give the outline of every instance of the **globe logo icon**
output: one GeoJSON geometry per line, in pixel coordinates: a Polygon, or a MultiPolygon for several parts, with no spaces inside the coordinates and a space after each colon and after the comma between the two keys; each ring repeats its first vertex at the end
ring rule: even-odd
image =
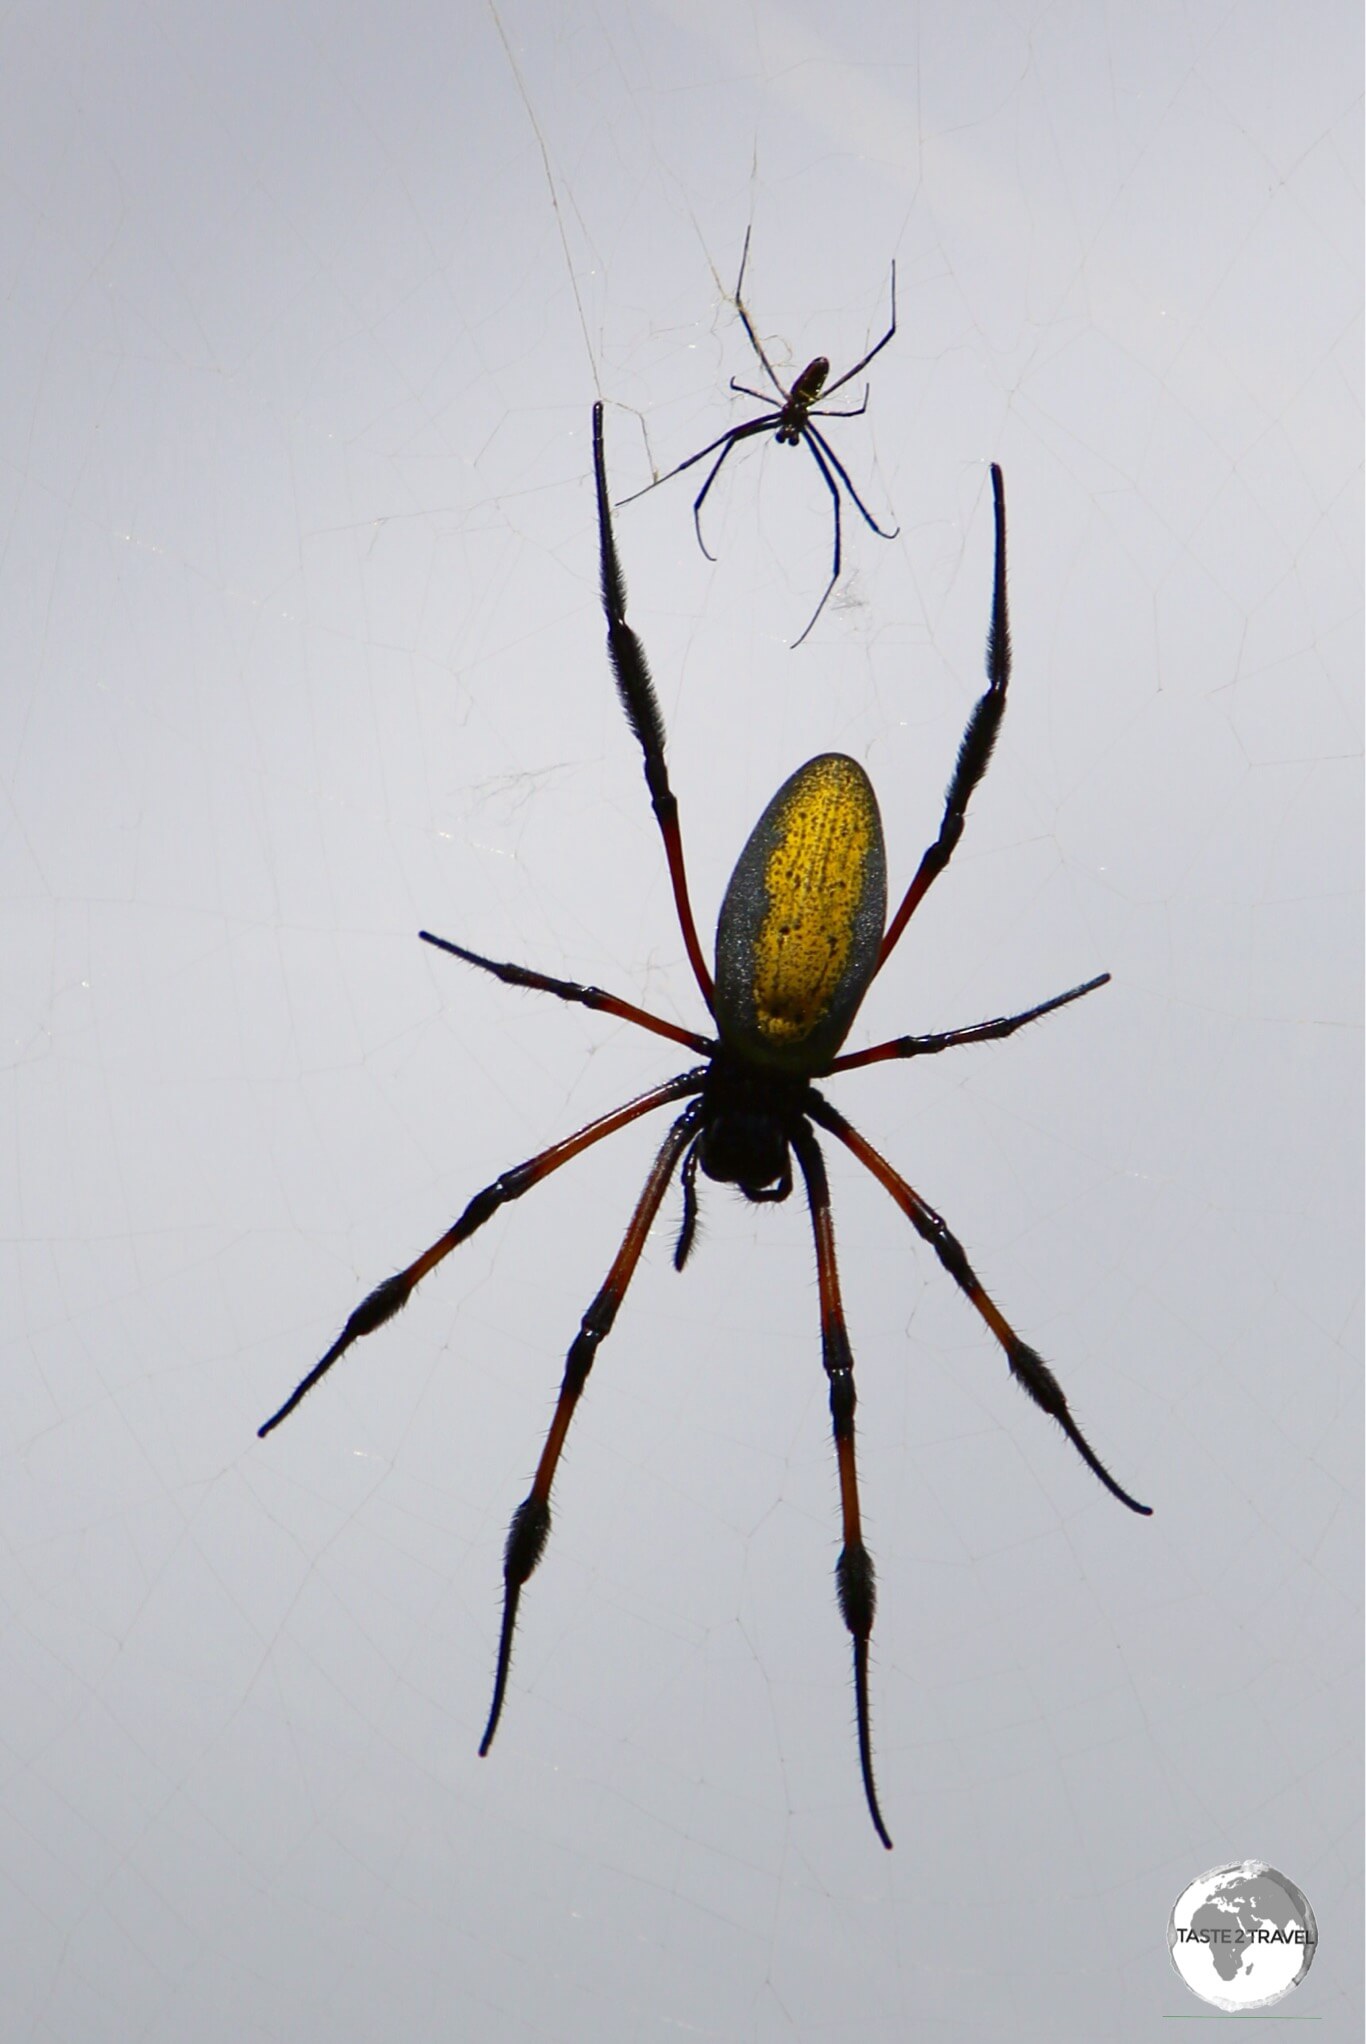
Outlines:
{"type": "Polygon", "coordinates": [[[1226,2012],[1262,2010],[1284,1998],[1306,1977],[1317,1946],[1317,1929],[1313,1912],[1304,1894],[1285,1875],[1258,1859],[1217,1866],[1191,1882],[1176,1901],[1169,1920],[1168,1943],[1173,1965],[1187,1987],[1201,1999],[1226,2012]]]}

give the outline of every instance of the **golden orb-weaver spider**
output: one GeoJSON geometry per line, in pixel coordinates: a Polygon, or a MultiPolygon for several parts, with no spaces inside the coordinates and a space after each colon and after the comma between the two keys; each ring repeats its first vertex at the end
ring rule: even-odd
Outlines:
{"type": "Polygon", "coordinates": [[[869,390],[866,385],[861,405],[850,409],[816,409],[861,373],[896,333],[896,267],[891,268],[891,318],[887,331],[865,355],[833,383],[827,383],[831,363],[824,355],[811,360],[788,388],[777,375],[743,301],[742,290],[749,249],[748,231],[733,300],[750,343],[781,402],[775,409],[771,395],[730,378],[730,388],[771,408],[759,416],[738,424],[640,490],[618,501],[620,505],[629,504],[720,450],[692,506],[697,544],[708,561],[715,561],[702,536],[701,513],[705,501],[725,461],[738,443],[772,430],[779,445],[806,445],[830,493],[833,511],[833,556],[830,576],[817,605],[792,649],[803,644],[820,616],[839,578],[842,556],[840,484],[868,526],[883,539],[896,539],[900,529],[884,530],[868,511],[847,472],[812,419],[860,417],[867,411],[869,390]]]}
{"type": "Polygon", "coordinates": [[[1087,1443],[1049,1366],[1003,1319],[943,1219],[818,1091],[812,1081],[888,1059],[908,1058],[1002,1037],[1106,984],[1106,973],[1016,1014],[937,1034],[899,1037],[843,1056],[838,1054],[865,994],[959,841],[970,796],[986,770],[1003,711],[1010,666],[1002,476],[994,466],[995,568],[985,691],[968,719],[938,830],[885,933],[885,853],[877,798],[861,765],[842,754],[808,760],[774,795],[740,855],[719,911],[714,980],[702,956],[688,895],[677,804],[666,773],[664,724],[641,644],[626,620],[625,589],[611,525],[600,404],[592,416],[602,587],[610,656],[623,709],[642,749],[646,781],[664,845],[684,946],[718,1035],[696,1034],[604,991],[495,961],[424,931],[421,939],[508,982],[600,1010],[689,1048],[704,1060],[514,1167],[475,1195],[457,1221],[408,1267],[379,1284],[354,1311],[334,1344],[258,1432],[270,1434],[358,1338],[376,1331],[404,1305],[418,1282],[498,1211],[591,1145],[657,1108],[685,1101],[656,1156],[615,1259],[570,1348],[554,1413],[528,1495],[513,1514],[505,1550],[503,1611],[492,1702],[479,1750],[487,1755],[503,1709],[520,1595],[543,1553],[550,1526],[550,1493],[566,1435],[599,1347],[610,1331],[666,1191],[678,1171],[684,1210],[673,1261],[681,1272],[696,1238],[698,1169],[757,1203],[784,1201],[793,1190],[792,1154],[802,1175],[813,1227],[822,1339],[841,1501],[843,1545],[836,1569],[838,1604],[852,1640],[858,1746],[865,1797],[878,1838],[891,1847],[874,1788],[867,1664],[875,1602],[874,1569],[861,1534],[855,1453],[853,1357],[841,1302],[828,1183],[815,1125],[841,1141],[889,1193],[1000,1342],[1015,1380],[1062,1429],[1105,1488],[1135,1513],[1150,1513],[1115,1481],[1087,1443]]]}

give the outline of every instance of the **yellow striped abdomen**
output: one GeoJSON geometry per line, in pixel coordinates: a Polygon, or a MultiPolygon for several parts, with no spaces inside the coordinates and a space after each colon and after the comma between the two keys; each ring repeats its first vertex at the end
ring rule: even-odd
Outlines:
{"type": "Polygon", "coordinates": [[[763,1062],[814,1075],[838,1052],[875,968],[886,914],[885,849],[876,797],[864,769],[846,755],[830,754],[811,760],[789,779],[770,802],[738,860],[721,909],[717,938],[717,1018],[724,1038],[763,1062]]]}

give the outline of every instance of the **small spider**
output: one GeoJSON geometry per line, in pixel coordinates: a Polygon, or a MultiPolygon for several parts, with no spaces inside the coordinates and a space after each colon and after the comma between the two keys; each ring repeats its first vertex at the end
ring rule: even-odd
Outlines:
{"type": "Polygon", "coordinates": [[[418,1282],[496,1213],[585,1149],[657,1108],[686,1101],[659,1148],[620,1248],[569,1349],[555,1411],[529,1493],[513,1515],[505,1549],[503,1610],[491,1708],[478,1751],[488,1753],[503,1709],[520,1595],[542,1554],[550,1528],[550,1492],[569,1426],[601,1343],[610,1331],[674,1173],[681,1184],[682,1218],[673,1260],[681,1272],[697,1235],[697,1170],[757,1203],[786,1201],[793,1189],[793,1154],[802,1177],[813,1226],[822,1340],[841,1498],[843,1546],[835,1571],[839,1606],[852,1640],[858,1747],[864,1792],[876,1835],[890,1848],[873,1781],[867,1665],[875,1601],[873,1565],[862,1539],[855,1456],[853,1358],[842,1307],[826,1168],[813,1123],[844,1144],[889,1193],[1000,1342],[1015,1381],[1057,1423],[1107,1490],[1136,1513],[1149,1513],[1114,1480],[1085,1440],[1048,1365],[1003,1319],[946,1223],[816,1088],[813,1081],[872,1064],[1000,1038],[1104,985],[1106,973],[1016,1014],[936,1034],[900,1037],[845,1055],[837,1055],[870,985],[959,841],[970,796],[986,770],[1002,714],[1010,668],[1002,477],[994,466],[995,572],[987,661],[988,686],[968,720],[939,828],[885,934],[885,852],[877,798],[861,765],[841,753],[817,756],[798,769],[773,797],[741,854],[719,910],[714,979],[703,959],[688,895],[677,803],[668,781],[662,718],[642,646],[626,620],[625,589],[611,525],[600,404],[592,415],[602,587],[610,656],[623,708],[642,750],[646,782],[662,837],[684,946],[717,1035],[696,1034],[609,993],[487,958],[424,931],[421,939],[512,984],[605,1012],[689,1048],[703,1060],[507,1171],[471,1199],[459,1219],[408,1267],[379,1284],[352,1313],[337,1340],[258,1433],[270,1434],[356,1340],[377,1330],[405,1304],[418,1282]]]}
{"type": "MultiPolygon", "coordinates": [[[[869,390],[866,385],[862,403],[854,409],[817,409],[818,401],[831,397],[860,374],[896,333],[896,269],[891,269],[891,323],[881,339],[841,377],[827,386],[830,364],[824,355],[811,361],[788,389],[776,374],[744,304],[742,290],[749,249],[747,231],[734,302],[750,342],[782,404],[737,425],[645,487],[618,502],[629,504],[721,449],[692,506],[698,546],[708,560],[716,560],[704,542],[700,520],[703,504],[729,454],[739,442],[774,429],[777,443],[794,447],[804,441],[830,492],[833,508],[833,557],[830,577],[812,616],[793,646],[803,644],[824,608],[840,574],[842,554],[840,484],[869,527],[883,539],[897,538],[899,529],[883,530],[863,503],[848,474],[813,420],[862,416],[867,410],[869,390]]],[[[730,378],[730,388],[772,408],[772,396],[730,378]]]]}

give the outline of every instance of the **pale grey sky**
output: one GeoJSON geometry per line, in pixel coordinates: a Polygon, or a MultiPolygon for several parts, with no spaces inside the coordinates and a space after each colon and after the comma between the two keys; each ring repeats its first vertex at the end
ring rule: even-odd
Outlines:
{"type": "Polygon", "coordinates": [[[0,391],[5,1146],[0,1393],[2,2031],[40,2044],[717,2039],[740,2044],[1140,2044],[1197,2009],[1166,1959],[1166,1913],[1189,1879],[1223,1859],[1268,1858],[1310,1896],[1323,1942],[1294,2006],[1329,2044],[1360,2036],[1359,1686],[1359,23],[1355,9],[1245,5],[721,7],[415,5],[376,9],[18,7],[0,30],[5,372],[0,391]],[[371,1285],[441,1232],[481,1183],[689,1060],[617,1023],[502,987],[417,944],[420,926],[701,1023],[638,764],[602,651],[588,417],[600,396],[621,495],[749,414],[757,366],[728,298],[748,230],[747,304],[781,375],[826,352],[837,375],[883,331],[895,259],[900,331],[871,369],[868,414],[828,433],[890,543],[845,509],[845,575],[806,645],[789,650],[829,573],[830,499],[809,457],[759,440],[730,460],[708,503],[709,565],[692,538],[693,470],[618,514],[633,617],[655,667],[705,943],[731,865],[768,796],[811,753],[852,752],[880,791],[894,893],[927,843],[981,670],[992,556],[988,463],[1006,471],[1016,666],[1005,732],[959,853],[861,1013],[851,1045],[1000,1015],[1108,968],[1112,986],[1010,1043],[849,1075],[831,1095],[954,1226],[1005,1311],[1054,1364],[1097,1451],[1156,1515],[1126,1514],[1009,1382],[1000,1354],[888,1199],[842,1154],[829,1161],[858,1383],[862,1493],[880,1584],[871,1712],[891,1856],[876,1846],[859,1791],[846,1637],[833,1600],[838,1518],[807,1216],[704,1186],[703,1237],[682,1279],[670,1267],[672,1196],[576,1420],[493,1754],[481,1763],[506,1523],[536,1461],[569,1338],[611,1259],[662,1129],[623,1133],[500,1216],[263,1445],[253,1435],[371,1285]]]}

